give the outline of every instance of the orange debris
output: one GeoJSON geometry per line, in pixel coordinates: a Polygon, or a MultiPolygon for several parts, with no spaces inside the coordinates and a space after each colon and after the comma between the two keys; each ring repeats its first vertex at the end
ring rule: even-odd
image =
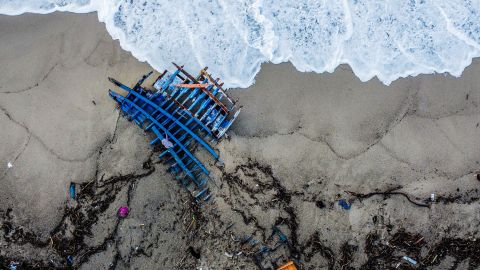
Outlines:
{"type": "Polygon", "coordinates": [[[177,84],[174,86],[178,87],[187,88],[205,88],[209,86],[208,84],[177,84]]]}
{"type": "Polygon", "coordinates": [[[294,263],[292,262],[294,261],[290,261],[285,264],[279,267],[277,270],[297,270],[297,269],[294,263]]]}

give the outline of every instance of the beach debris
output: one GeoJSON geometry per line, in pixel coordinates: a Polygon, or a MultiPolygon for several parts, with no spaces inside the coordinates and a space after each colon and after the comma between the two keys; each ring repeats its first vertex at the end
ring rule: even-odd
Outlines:
{"type": "Polygon", "coordinates": [[[315,204],[318,208],[322,209],[326,207],[325,203],[323,201],[319,200],[315,202],[315,204]]]}
{"type": "Polygon", "coordinates": [[[162,145],[167,149],[168,149],[173,147],[173,143],[172,142],[167,139],[169,138],[164,138],[166,139],[161,140],[162,145]]]}
{"type": "Polygon", "coordinates": [[[141,85],[153,72],[146,74],[131,88],[112,78],[108,80],[128,94],[122,95],[109,89],[109,96],[116,101],[119,109],[126,118],[155,137],[149,144],[161,147],[162,153],[158,156],[169,166],[168,172],[172,173],[181,184],[193,195],[197,202],[202,201],[208,201],[211,196],[210,189],[206,186],[210,173],[202,163],[193,153],[197,146],[202,147],[216,160],[216,164],[222,164],[218,155],[209,143],[219,141],[226,133],[241,112],[241,107],[237,107],[236,102],[229,98],[219,79],[213,79],[205,67],[197,77],[190,75],[183,67],[173,63],[176,69],[172,74],[166,70],[158,77],[149,89],[141,85]]]}
{"type": "Polygon", "coordinates": [[[343,209],[347,210],[351,209],[351,204],[349,204],[346,200],[342,199],[341,198],[338,202],[338,203],[343,209]]]}
{"type": "Polygon", "coordinates": [[[69,189],[70,196],[73,200],[74,199],[76,198],[76,194],[75,185],[74,183],[71,183],[69,189]]]}
{"type": "Polygon", "coordinates": [[[419,244],[423,239],[424,241],[424,237],[423,236],[419,238],[415,243],[416,245],[419,244]]]}
{"type": "Polygon", "coordinates": [[[66,259],[67,263],[67,266],[73,266],[74,260],[73,256],[69,255],[69,257],[68,255],[66,259]]]}
{"type": "Polygon", "coordinates": [[[96,103],[93,99],[92,101],[92,104],[95,105],[96,105],[96,103]]]}
{"type": "Polygon", "coordinates": [[[234,226],[236,224],[233,222],[229,224],[228,224],[226,228],[224,230],[224,234],[226,232],[234,226]]]}
{"type": "Polygon", "coordinates": [[[479,182],[480,180],[480,172],[477,172],[476,177],[479,182]]]}
{"type": "MultiPolygon", "coordinates": [[[[258,250],[256,251],[255,256],[256,260],[260,262],[265,254],[274,252],[280,247],[284,245],[286,245],[290,248],[292,247],[285,234],[276,226],[272,226],[272,233],[267,239],[267,241],[273,241],[273,245],[271,245],[261,244],[258,250]]],[[[249,243],[252,248],[256,246],[259,242],[254,239],[253,240],[253,236],[248,236],[250,237],[246,237],[243,243],[249,243]]]]}
{"type": "Polygon", "coordinates": [[[189,246],[188,249],[191,255],[197,259],[200,259],[201,255],[199,251],[195,250],[192,246],[189,246]]]}
{"type": "Polygon", "coordinates": [[[195,223],[196,221],[196,219],[194,214],[192,214],[192,219],[186,230],[187,234],[188,233],[195,223]]]}
{"type": "Polygon", "coordinates": [[[7,168],[9,168],[9,169],[13,167],[13,164],[10,162],[7,163],[7,168]]]}
{"type": "Polygon", "coordinates": [[[227,226],[225,230],[227,230],[234,226],[236,224],[233,222],[231,223],[227,226]]]}
{"type": "Polygon", "coordinates": [[[233,258],[233,254],[226,252],[223,254],[229,258],[233,258]]]}
{"type": "Polygon", "coordinates": [[[11,261],[9,266],[10,268],[10,270],[17,270],[17,265],[20,263],[13,261],[11,261]]]}
{"type": "Polygon", "coordinates": [[[261,246],[259,250],[257,251],[256,256],[259,257],[260,257],[266,253],[270,251],[270,248],[266,246],[261,246]]]}
{"type": "Polygon", "coordinates": [[[127,206],[122,206],[118,209],[118,213],[119,217],[123,218],[127,216],[129,212],[129,207],[127,206]]]}
{"type": "Polygon", "coordinates": [[[277,270],[297,270],[297,269],[293,261],[290,261],[280,266],[277,270]]]}
{"type": "Polygon", "coordinates": [[[408,262],[413,265],[417,265],[417,261],[407,256],[403,256],[402,259],[408,262]]]}
{"type": "Polygon", "coordinates": [[[435,202],[435,195],[433,192],[430,196],[430,198],[431,202],[435,202]]]}
{"type": "Polygon", "coordinates": [[[252,235],[248,236],[245,236],[243,242],[243,243],[247,243],[251,245],[250,246],[254,247],[255,246],[258,244],[258,241],[254,239],[252,235]]]}
{"type": "Polygon", "coordinates": [[[284,244],[288,244],[288,240],[286,235],[276,226],[273,226],[272,229],[272,236],[276,235],[278,238],[277,242],[273,248],[270,250],[274,251],[279,247],[284,244]]]}

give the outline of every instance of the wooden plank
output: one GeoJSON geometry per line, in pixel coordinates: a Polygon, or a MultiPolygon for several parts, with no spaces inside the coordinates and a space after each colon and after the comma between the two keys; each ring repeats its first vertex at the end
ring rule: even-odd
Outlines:
{"type": "MultiPolygon", "coordinates": [[[[223,111],[228,114],[228,110],[224,104],[220,101],[209,91],[204,88],[200,88],[203,92],[209,96],[218,106],[220,106],[223,111]]],[[[181,67],[176,64],[177,63],[171,63],[176,66],[178,70],[179,70],[192,81],[197,84],[201,84],[198,81],[181,67]]]]}
{"type": "Polygon", "coordinates": [[[213,79],[210,74],[205,71],[205,69],[201,70],[202,75],[206,76],[210,82],[211,81],[219,90],[227,99],[231,104],[235,105],[235,102],[232,100],[230,98],[226,93],[226,92],[222,87],[223,83],[219,85],[216,81],[216,80],[213,79]]]}

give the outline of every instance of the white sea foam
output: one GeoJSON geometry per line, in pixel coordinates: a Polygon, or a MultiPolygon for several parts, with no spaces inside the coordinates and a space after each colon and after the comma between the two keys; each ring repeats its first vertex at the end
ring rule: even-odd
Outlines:
{"type": "Polygon", "coordinates": [[[363,82],[376,76],[386,85],[398,78],[425,73],[446,72],[458,77],[473,59],[480,55],[480,0],[324,0],[140,0],[0,0],[0,14],[15,15],[27,12],[38,13],[47,13],[55,11],[88,12],[98,11],[99,20],[105,22],[109,33],[127,50],[140,60],[146,61],[159,71],[170,66],[171,60],[184,65],[191,70],[206,66],[215,74],[221,77],[228,87],[246,87],[252,84],[263,62],[279,63],[289,61],[300,71],[331,72],[340,64],[347,63],[363,82]]]}

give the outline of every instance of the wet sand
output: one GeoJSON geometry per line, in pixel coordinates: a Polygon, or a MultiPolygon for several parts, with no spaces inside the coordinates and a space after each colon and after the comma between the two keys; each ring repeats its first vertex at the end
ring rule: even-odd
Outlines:
{"type": "Polygon", "coordinates": [[[151,67],[139,62],[112,40],[94,14],[55,13],[51,15],[0,16],[0,136],[0,225],[0,267],[6,268],[11,261],[19,261],[20,269],[65,267],[67,255],[74,255],[74,266],[83,269],[157,269],[160,264],[169,269],[238,269],[274,266],[294,258],[302,269],[372,269],[409,268],[402,255],[416,259],[422,269],[478,269],[480,205],[480,184],[475,174],[480,168],[480,62],[476,61],[458,78],[440,74],[401,79],[387,87],[376,80],[361,83],[346,65],[331,74],[299,73],[289,64],[265,64],[251,88],[230,90],[243,106],[242,114],[229,133],[231,138],[215,145],[225,165],[220,167],[208,158],[202,158],[213,174],[210,186],[214,194],[213,200],[199,208],[193,204],[187,193],[167,173],[141,130],[119,116],[107,92],[112,86],[106,79],[111,76],[132,84],[151,67]],[[254,253],[262,244],[273,247],[276,239],[270,237],[273,225],[277,225],[290,241],[256,262],[254,253]],[[72,181],[81,185],[77,200],[69,200],[68,187],[72,181]],[[126,219],[117,219],[116,212],[119,206],[128,204],[131,211],[126,219]],[[249,236],[260,243],[253,247],[241,240],[249,236]],[[347,211],[337,204],[341,198],[352,204],[347,211]],[[436,202],[428,201],[433,192],[436,202]]]}

